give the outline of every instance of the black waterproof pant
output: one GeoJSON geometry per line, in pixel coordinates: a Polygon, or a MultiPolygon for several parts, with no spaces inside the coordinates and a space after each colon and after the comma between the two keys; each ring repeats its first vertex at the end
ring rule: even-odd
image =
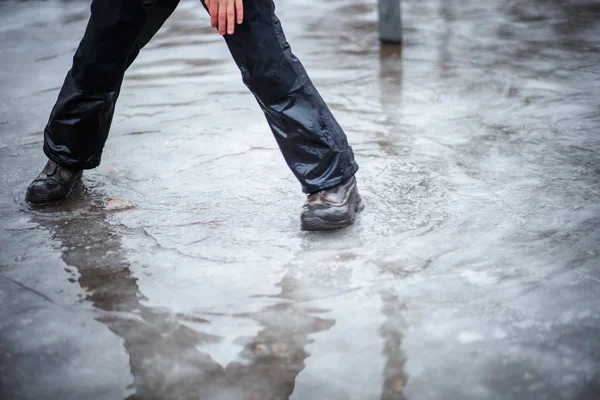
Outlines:
{"type": "MultiPolygon", "coordinates": [[[[301,63],[292,53],[275,12],[273,0],[244,0],[244,22],[236,27],[234,35],[225,35],[225,40],[236,63],[241,71],[243,81],[255,96],[264,113],[287,163],[307,193],[329,188],[347,180],[355,174],[358,168],[345,135],[309,78],[301,63]]],[[[60,164],[79,169],[91,169],[99,165],[103,148],[108,135],[117,100],[125,71],[144,47],[175,9],[180,0],[92,0],[91,15],[85,34],[74,56],[72,69],[68,73],[44,133],[45,140],[44,151],[50,159],[60,164]]]]}

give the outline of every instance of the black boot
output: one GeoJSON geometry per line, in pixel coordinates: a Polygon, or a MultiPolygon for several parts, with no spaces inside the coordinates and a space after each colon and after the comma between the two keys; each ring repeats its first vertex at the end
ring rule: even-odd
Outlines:
{"type": "Polygon", "coordinates": [[[75,185],[82,175],[82,170],[77,170],[56,164],[55,162],[49,160],[43,170],[33,182],[28,187],[25,199],[32,204],[41,205],[46,205],[58,202],[68,197],[75,185]]]}
{"type": "Polygon", "coordinates": [[[357,187],[356,179],[353,177],[344,183],[329,189],[317,192],[309,195],[301,216],[301,226],[302,230],[309,231],[328,230],[342,228],[355,223],[356,215],[363,207],[357,187]]]}

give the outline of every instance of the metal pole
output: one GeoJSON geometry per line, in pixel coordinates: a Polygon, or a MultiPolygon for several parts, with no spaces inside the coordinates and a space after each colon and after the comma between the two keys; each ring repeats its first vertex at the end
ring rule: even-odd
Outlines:
{"type": "Polygon", "coordinates": [[[402,43],[402,33],[401,10],[401,0],[378,0],[379,18],[379,30],[381,43],[402,43]]]}

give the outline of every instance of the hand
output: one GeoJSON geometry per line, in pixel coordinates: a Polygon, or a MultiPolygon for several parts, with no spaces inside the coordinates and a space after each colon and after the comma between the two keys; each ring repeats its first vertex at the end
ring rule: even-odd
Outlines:
{"type": "Polygon", "coordinates": [[[228,34],[233,34],[234,32],[236,22],[240,25],[243,21],[243,0],[204,0],[211,17],[211,24],[213,27],[218,28],[219,34],[223,35],[228,34]]]}

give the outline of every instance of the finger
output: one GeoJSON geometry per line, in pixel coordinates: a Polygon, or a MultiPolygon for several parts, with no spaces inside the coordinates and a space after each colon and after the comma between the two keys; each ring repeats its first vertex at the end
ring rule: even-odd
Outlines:
{"type": "Polygon", "coordinates": [[[227,15],[227,10],[226,6],[221,5],[219,8],[218,13],[218,26],[219,34],[223,35],[226,33],[227,15]]]}
{"type": "Polygon", "coordinates": [[[209,13],[211,17],[211,26],[216,28],[217,26],[218,18],[217,20],[218,6],[218,1],[216,0],[211,0],[210,3],[209,9],[209,13]]]}
{"type": "Polygon", "coordinates": [[[210,9],[210,6],[211,0],[204,0],[204,2],[207,8],[210,9]]]}
{"type": "Polygon", "coordinates": [[[236,14],[237,19],[237,23],[240,24],[243,22],[243,12],[244,14],[243,7],[243,0],[235,0],[236,14]]]}
{"type": "Polygon", "coordinates": [[[235,25],[235,16],[234,1],[230,0],[227,5],[227,33],[230,35],[234,33],[235,25]]]}

